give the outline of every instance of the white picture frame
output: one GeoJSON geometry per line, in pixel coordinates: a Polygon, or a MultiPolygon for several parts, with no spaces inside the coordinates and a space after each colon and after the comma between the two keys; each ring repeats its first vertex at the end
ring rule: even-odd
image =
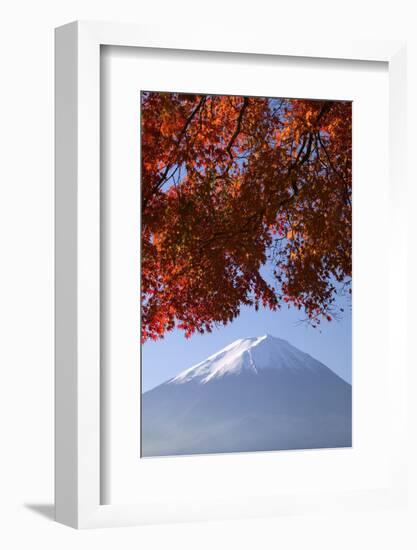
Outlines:
{"type": "MultiPolygon", "coordinates": [[[[148,507],[131,504],[101,504],[101,415],[105,414],[101,407],[100,392],[100,78],[100,46],[105,45],[270,55],[341,60],[378,61],[388,63],[389,77],[389,124],[390,190],[397,233],[405,226],[404,198],[405,188],[404,163],[405,139],[405,46],[402,42],[373,41],[329,43],[325,41],[295,38],[291,43],[271,36],[237,30],[213,33],[211,29],[199,28],[183,34],[169,28],[107,23],[75,22],[56,29],[56,375],[56,490],[55,501],[57,521],[78,528],[130,525],[151,522],[211,518],[222,518],[306,511],[319,508],[349,507],[399,504],[405,499],[406,485],[405,453],[404,449],[405,435],[406,352],[405,333],[400,326],[389,335],[399,351],[395,374],[389,373],[391,411],[398,426],[394,452],[390,456],[390,474],[386,489],[364,491],[356,495],[346,493],[300,496],[290,493],[284,502],[264,498],[251,507],[242,502],[231,510],[227,504],[208,502],[194,514],[186,515],[181,507],[176,506],[175,494],[163,511],[149,499],[148,507]]],[[[405,249],[400,246],[393,269],[397,280],[405,281],[399,292],[405,293],[406,267],[405,249]]],[[[405,299],[388,305],[387,315],[405,319],[405,299]]]]}

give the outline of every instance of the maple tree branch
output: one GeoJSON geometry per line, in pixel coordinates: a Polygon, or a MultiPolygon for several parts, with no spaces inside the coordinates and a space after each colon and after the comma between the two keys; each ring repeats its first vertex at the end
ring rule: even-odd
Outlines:
{"type": "MultiPolygon", "coordinates": [[[[308,136],[308,142],[307,139],[307,135],[302,136],[302,140],[303,140],[297,155],[295,161],[291,163],[288,169],[288,176],[290,176],[293,170],[300,167],[304,165],[309,158],[311,154],[313,142],[314,133],[309,131],[308,136]],[[301,156],[307,144],[307,148],[302,158],[301,156]]],[[[329,111],[333,102],[327,100],[323,105],[316,120],[316,125],[320,122],[321,118],[329,111]]],[[[294,194],[298,194],[298,190],[296,178],[291,180],[291,183],[294,194]]]]}
{"type": "Polygon", "coordinates": [[[243,119],[244,113],[249,103],[249,101],[248,97],[244,97],[243,103],[238,116],[236,128],[228,144],[226,149],[231,159],[233,158],[233,156],[231,152],[233,145],[241,130],[242,121],[243,119]]]}
{"type": "Polygon", "coordinates": [[[310,132],[309,138],[307,146],[307,149],[303,158],[299,163],[298,167],[302,166],[308,159],[310,156],[312,147],[313,139],[313,134],[314,133],[310,132]]]}
{"type": "Polygon", "coordinates": [[[183,128],[181,131],[177,142],[177,146],[178,146],[186,132],[193,119],[197,113],[203,106],[207,100],[207,96],[202,96],[199,102],[193,110],[187,119],[183,128]]]}
{"type": "MultiPolygon", "coordinates": [[[[334,165],[328,152],[327,149],[322,140],[319,132],[317,132],[317,138],[319,142],[325,153],[327,159],[332,170],[337,176],[344,185],[344,186],[346,190],[348,189],[348,185],[345,179],[339,172],[334,165]]],[[[346,191],[345,196],[346,203],[350,205],[350,199],[348,191],[346,191]]]]}
{"type": "MultiPolygon", "coordinates": [[[[304,165],[310,157],[314,139],[314,133],[309,131],[308,136],[305,135],[295,161],[289,166],[287,175],[283,180],[290,183],[293,193],[289,196],[281,200],[277,206],[278,210],[288,205],[295,200],[300,191],[297,185],[296,176],[292,176],[292,171],[304,165]]],[[[223,241],[228,238],[247,233],[254,228],[252,222],[256,225],[262,222],[266,209],[265,206],[258,211],[248,217],[243,225],[239,228],[227,231],[216,232],[208,239],[202,243],[199,247],[200,252],[209,245],[219,239],[223,241]]],[[[230,144],[237,136],[240,130],[241,123],[243,116],[243,105],[239,114],[238,124],[227,149],[229,149],[230,144]]],[[[320,119],[330,107],[332,102],[327,102],[323,106],[315,122],[319,122],[320,119]]],[[[226,175],[223,174],[217,178],[221,178],[226,175]]],[[[323,145],[324,151],[328,154],[323,145]]]]}
{"type": "Polygon", "coordinates": [[[325,101],[322,107],[316,120],[316,124],[318,124],[323,116],[330,110],[334,102],[332,101],[325,101]]]}
{"type": "MultiPolygon", "coordinates": [[[[200,100],[196,106],[187,118],[185,123],[180,133],[177,142],[176,140],[175,152],[177,151],[182,140],[187,131],[187,130],[195,116],[204,105],[207,99],[207,96],[202,96],[200,100]]],[[[166,166],[164,171],[161,177],[158,181],[152,188],[150,192],[147,197],[143,201],[143,210],[145,210],[150,199],[162,186],[167,180],[168,175],[174,163],[170,162],[166,166]]]]}
{"type": "Polygon", "coordinates": [[[188,338],[194,331],[203,332],[220,323],[227,324],[237,316],[242,305],[263,305],[274,310],[284,301],[300,310],[302,306],[312,323],[318,326],[321,312],[329,317],[335,294],[335,285],[351,274],[351,142],[350,128],[351,106],[346,102],[298,100],[233,96],[189,95],[185,98],[175,94],[167,96],[153,91],[151,103],[143,105],[145,121],[142,145],[143,173],[143,205],[147,206],[142,223],[141,291],[142,295],[142,339],[160,339],[177,324],[188,338]],[[268,264],[274,275],[271,285],[264,279],[260,269],[268,264]]]}

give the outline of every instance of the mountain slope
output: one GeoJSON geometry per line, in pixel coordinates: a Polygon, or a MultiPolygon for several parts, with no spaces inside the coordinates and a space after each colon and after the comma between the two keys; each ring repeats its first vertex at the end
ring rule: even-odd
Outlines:
{"type": "Polygon", "coordinates": [[[192,368],[184,371],[174,378],[142,395],[142,456],[159,456],[166,455],[315,448],[351,446],[351,386],[318,361],[283,340],[269,336],[238,340],[192,368]]]}

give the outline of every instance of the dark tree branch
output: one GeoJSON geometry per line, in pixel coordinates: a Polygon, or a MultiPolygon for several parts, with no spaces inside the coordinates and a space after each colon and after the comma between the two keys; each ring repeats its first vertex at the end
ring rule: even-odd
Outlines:
{"type": "Polygon", "coordinates": [[[348,185],[345,179],[339,172],[334,165],[325,145],[321,138],[320,134],[321,133],[317,132],[317,138],[322,148],[329,163],[329,165],[331,169],[336,175],[344,185],[346,190],[346,195],[345,199],[348,205],[349,203],[350,205],[350,199],[349,194],[347,190],[348,189],[348,185]]]}
{"type": "Polygon", "coordinates": [[[316,120],[316,124],[318,124],[323,116],[330,110],[334,102],[332,101],[325,101],[323,104],[318,116],[316,120]]]}
{"type": "Polygon", "coordinates": [[[233,156],[231,152],[232,147],[241,130],[241,127],[244,114],[249,102],[249,99],[246,97],[244,97],[243,103],[238,116],[236,128],[228,144],[226,149],[231,159],[233,158],[233,156]]]}
{"type": "Polygon", "coordinates": [[[185,134],[187,130],[193,119],[197,113],[203,106],[207,100],[207,96],[202,96],[202,97],[187,119],[184,126],[179,135],[179,137],[177,141],[177,146],[178,146],[185,134]]]}
{"type": "MultiPolygon", "coordinates": [[[[188,117],[177,139],[175,148],[175,152],[178,150],[179,146],[189,127],[194,118],[199,111],[204,105],[207,99],[207,96],[202,96],[200,100],[188,117]]],[[[150,199],[162,186],[167,180],[169,172],[175,163],[170,162],[166,165],[165,169],[160,178],[157,182],[153,187],[147,197],[143,201],[143,210],[145,210],[148,203],[150,199]]]]}

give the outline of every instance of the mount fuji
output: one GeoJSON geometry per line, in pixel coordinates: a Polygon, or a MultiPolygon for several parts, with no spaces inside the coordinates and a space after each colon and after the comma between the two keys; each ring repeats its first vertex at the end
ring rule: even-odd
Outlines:
{"type": "Polygon", "coordinates": [[[352,443],[352,387],[326,366],[282,339],[266,335],[237,340],[210,357],[142,395],[142,457],[157,456],[321,448],[350,447],[352,443]]]}

